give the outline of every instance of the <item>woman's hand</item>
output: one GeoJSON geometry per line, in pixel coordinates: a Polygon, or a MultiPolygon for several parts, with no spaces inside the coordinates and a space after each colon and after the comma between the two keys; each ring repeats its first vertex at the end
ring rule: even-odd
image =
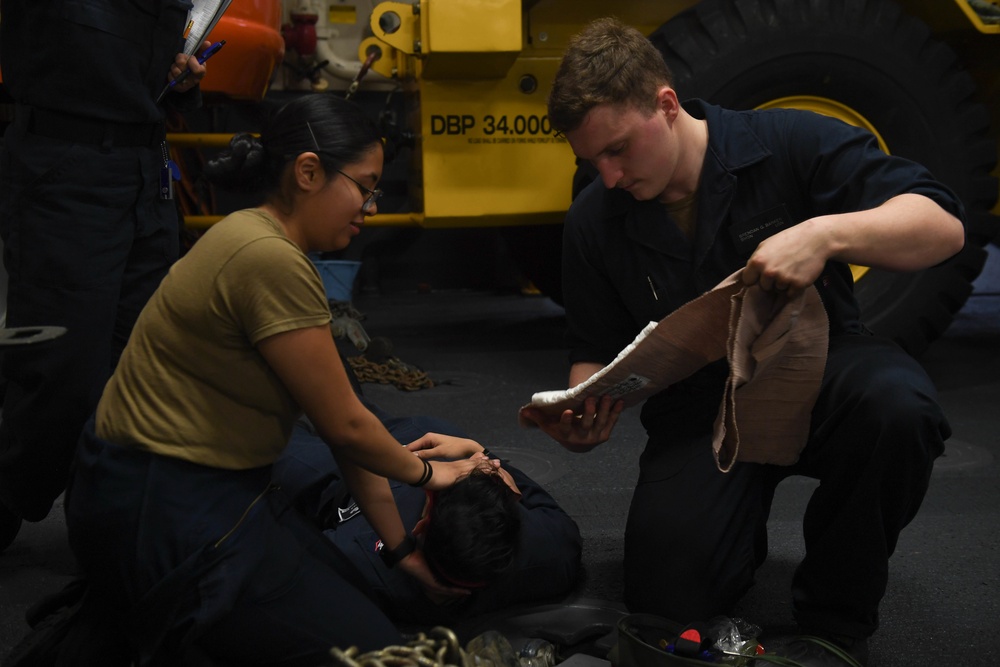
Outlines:
{"type": "Polygon", "coordinates": [[[407,449],[422,458],[441,458],[452,459],[467,458],[477,453],[484,451],[484,447],[474,440],[433,433],[429,433],[406,445],[407,449]]]}
{"type": "Polygon", "coordinates": [[[434,433],[429,433],[405,446],[417,456],[429,462],[434,473],[424,486],[431,490],[439,490],[449,487],[457,481],[467,476],[475,469],[484,465],[500,468],[500,460],[486,460],[483,446],[474,440],[434,433]],[[457,459],[453,461],[430,461],[429,459],[457,459]]]}
{"type": "MultiPolygon", "coordinates": [[[[424,487],[430,490],[443,490],[471,473],[473,469],[480,467],[484,464],[482,457],[476,457],[447,462],[437,461],[429,462],[433,470],[431,478],[427,481],[424,487]]],[[[490,460],[489,464],[500,468],[500,460],[490,460]]]]}
{"type": "Polygon", "coordinates": [[[471,594],[468,589],[458,588],[445,585],[438,581],[431,571],[421,550],[418,549],[399,562],[398,566],[410,576],[417,580],[430,600],[439,605],[448,605],[459,601],[471,594]]]}
{"type": "Polygon", "coordinates": [[[521,410],[521,416],[534,423],[544,432],[570,451],[580,453],[586,452],[607,441],[624,407],[623,401],[613,401],[610,396],[604,396],[599,400],[592,396],[586,399],[581,414],[576,414],[570,410],[566,410],[557,417],[549,415],[537,408],[526,407],[521,410]]]}

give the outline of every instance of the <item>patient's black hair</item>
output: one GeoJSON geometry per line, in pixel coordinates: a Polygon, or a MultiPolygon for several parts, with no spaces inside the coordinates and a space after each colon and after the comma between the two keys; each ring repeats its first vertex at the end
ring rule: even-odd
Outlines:
{"type": "Polygon", "coordinates": [[[446,584],[475,587],[491,583],[511,569],[518,549],[521,527],[521,510],[518,497],[498,474],[476,468],[470,475],[434,495],[428,523],[424,537],[423,552],[432,569],[446,584]]]}

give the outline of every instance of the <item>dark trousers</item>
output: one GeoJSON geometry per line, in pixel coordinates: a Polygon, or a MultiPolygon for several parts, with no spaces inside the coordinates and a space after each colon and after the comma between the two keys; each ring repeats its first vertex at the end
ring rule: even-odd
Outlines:
{"type": "Polygon", "coordinates": [[[325,663],[330,647],[375,649],[400,642],[402,638],[387,618],[357,586],[364,584],[357,570],[320,532],[318,528],[291,507],[282,491],[271,483],[271,467],[240,471],[215,469],[112,444],[94,436],[90,421],[81,439],[72,484],[67,492],[66,511],[70,545],[93,589],[111,603],[108,607],[125,611],[126,637],[135,642],[138,653],[148,657],[193,645],[220,662],[244,665],[311,665],[325,663]]]}
{"type": "Polygon", "coordinates": [[[4,264],[9,275],[7,327],[58,325],[69,329],[63,337],[36,347],[7,348],[2,355],[2,373],[7,383],[0,433],[0,499],[10,510],[28,520],[42,520],[67,483],[70,462],[84,422],[94,410],[102,390],[128,338],[136,318],[178,254],[178,220],[174,201],[159,199],[158,191],[161,157],[159,148],[108,148],[74,144],[25,133],[15,124],[8,129],[0,159],[0,233],[4,242],[4,264]]]}
{"type": "Polygon", "coordinates": [[[740,462],[726,475],[717,470],[711,453],[710,436],[672,439],[669,432],[651,433],[631,505],[625,536],[625,598],[630,610],[656,613],[685,623],[727,613],[753,583],[755,571],[767,555],[766,525],[776,485],[789,475],[804,475],[821,481],[809,502],[803,522],[806,555],[794,574],[792,596],[795,618],[803,629],[863,637],[874,632],[878,624],[878,606],[887,586],[888,562],[901,531],[914,517],[927,489],[934,459],[941,454],[950,429],[936,401],[936,390],[920,365],[891,342],[874,337],[849,335],[833,337],[820,395],[813,411],[810,440],[796,465],[785,467],[740,462]]]}

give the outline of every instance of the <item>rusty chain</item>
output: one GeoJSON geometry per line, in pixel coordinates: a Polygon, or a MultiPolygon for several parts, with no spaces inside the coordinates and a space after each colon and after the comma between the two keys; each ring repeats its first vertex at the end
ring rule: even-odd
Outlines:
{"type": "Polygon", "coordinates": [[[435,385],[434,381],[423,371],[407,364],[394,357],[388,357],[381,363],[370,360],[363,356],[348,357],[348,361],[358,380],[363,383],[368,382],[383,384],[391,384],[402,390],[409,391],[431,388],[435,385]]]}
{"type": "Polygon", "coordinates": [[[395,645],[361,654],[357,647],[351,647],[345,651],[338,648],[331,649],[331,655],[337,663],[345,667],[472,667],[476,664],[461,647],[456,636],[451,630],[440,626],[432,629],[429,634],[420,633],[404,645],[395,645]]]}

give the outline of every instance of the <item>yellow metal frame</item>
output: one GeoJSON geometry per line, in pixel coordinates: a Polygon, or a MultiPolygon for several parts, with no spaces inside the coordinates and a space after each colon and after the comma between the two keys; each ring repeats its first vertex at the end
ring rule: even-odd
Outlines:
{"type": "MultiPolygon", "coordinates": [[[[380,214],[366,219],[365,227],[423,227],[423,215],[418,213],[401,213],[399,214],[380,214]]],[[[224,215],[185,215],[184,220],[185,226],[191,229],[206,229],[223,219],[224,215]]]]}
{"type": "MultiPolygon", "coordinates": [[[[228,146],[233,135],[232,133],[169,133],[166,138],[171,145],[179,147],[210,148],[224,148],[228,146]]],[[[404,227],[423,226],[423,214],[418,212],[411,213],[381,214],[366,219],[366,226],[377,227],[404,227]]],[[[193,229],[205,229],[226,217],[222,215],[185,215],[184,220],[186,226],[193,229]]]]}
{"type": "MultiPolygon", "coordinates": [[[[365,59],[372,48],[379,48],[383,57],[372,66],[375,71],[405,82],[407,93],[413,96],[414,127],[420,130],[413,158],[411,199],[422,213],[406,216],[405,222],[418,221],[423,227],[473,227],[561,223],[571,200],[572,179],[577,165],[568,144],[548,127],[546,98],[568,38],[589,21],[609,13],[606,0],[574,0],[571,13],[565,0],[489,0],[421,0],[417,5],[395,2],[377,3],[369,23],[374,35],[359,46],[359,58],[365,59]]],[[[674,14],[695,4],[697,0],[633,0],[614,9],[619,17],[650,31],[674,14]]]]}
{"type": "MultiPolygon", "coordinates": [[[[403,83],[414,118],[406,124],[419,130],[410,178],[412,212],[375,215],[368,224],[378,226],[468,227],[560,223],[570,203],[575,161],[567,143],[547,128],[546,97],[567,40],[589,21],[610,11],[606,0],[572,0],[570,12],[568,0],[420,0],[416,2],[376,2],[370,20],[372,34],[359,47],[359,58],[364,61],[376,47],[381,57],[371,65],[374,71],[403,83]]],[[[618,17],[648,33],[699,0],[631,0],[612,9],[618,17]]],[[[767,105],[810,109],[866,128],[874,133],[885,151],[885,142],[870,122],[848,107],[830,99],[800,96],[771,101],[767,105]]],[[[1000,26],[985,24],[966,0],[954,0],[962,12],[947,10],[953,26],[966,19],[982,33],[1000,33],[1000,26]]],[[[186,135],[172,139],[187,145],[223,146],[229,135],[186,135]]],[[[192,225],[211,224],[212,217],[191,218],[192,225]]],[[[950,4],[933,5],[941,11],[950,4]]]]}
{"type": "Polygon", "coordinates": [[[193,147],[200,148],[204,147],[221,148],[228,147],[233,136],[233,133],[168,133],[166,137],[169,144],[180,147],[193,147]]]}
{"type": "MultiPolygon", "coordinates": [[[[955,0],[956,3],[969,20],[979,32],[986,34],[1000,34],[1000,24],[994,23],[987,23],[983,21],[981,17],[972,7],[967,0],[955,0]]],[[[991,1],[991,4],[998,4],[996,3],[991,1]]]]}
{"type": "Polygon", "coordinates": [[[560,223],[571,200],[571,184],[575,166],[574,157],[565,139],[556,135],[548,124],[546,101],[549,86],[542,83],[551,81],[558,65],[555,59],[520,58],[516,61],[503,79],[460,82],[421,80],[419,87],[419,126],[423,130],[415,156],[422,181],[420,187],[426,226],[465,226],[474,218],[476,226],[551,223],[560,223]]]}
{"type": "Polygon", "coordinates": [[[866,129],[875,136],[882,151],[886,153],[890,152],[884,139],[873,124],[862,114],[855,109],[830,98],[815,96],[801,95],[779,98],[768,102],[758,107],[759,109],[788,108],[808,110],[838,119],[852,125],[866,129]]]}
{"type": "Polygon", "coordinates": [[[491,0],[485,3],[481,0],[423,0],[420,4],[420,32],[421,78],[426,80],[441,79],[482,79],[503,77],[522,52],[522,17],[521,0],[491,0]]]}

